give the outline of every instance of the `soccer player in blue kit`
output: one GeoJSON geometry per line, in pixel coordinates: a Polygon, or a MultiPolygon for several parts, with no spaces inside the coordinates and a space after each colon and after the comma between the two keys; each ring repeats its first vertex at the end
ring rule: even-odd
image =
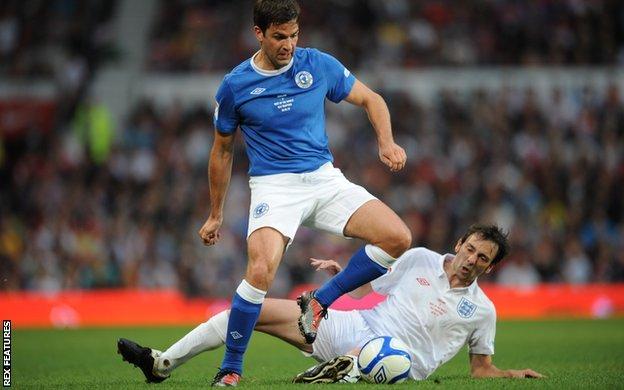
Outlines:
{"type": "Polygon", "coordinates": [[[206,246],[219,242],[225,198],[231,175],[235,132],[239,127],[243,135],[250,164],[251,201],[248,234],[248,263],[245,276],[234,294],[228,323],[225,355],[220,369],[213,381],[214,386],[237,386],[242,373],[243,357],[266,295],[285,250],[292,241],[299,226],[304,225],[342,236],[359,238],[369,243],[353,255],[346,268],[316,291],[303,294],[298,301],[302,311],[299,321],[300,330],[309,344],[314,341],[319,323],[326,314],[327,307],[340,296],[384,274],[391,265],[411,244],[411,233],[403,222],[392,210],[361,187],[348,181],[338,169],[333,167],[325,126],[325,98],[335,103],[345,100],[365,110],[377,136],[380,160],[393,172],[404,168],[406,153],[393,139],[389,112],[383,98],[359,81],[336,58],[315,49],[296,48],[299,32],[298,20],[300,9],[295,0],[257,0],[254,5],[254,32],[261,49],[226,75],[216,94],[217,105],[214,114],[215,136],[209,163],[210,214],[198,233],[206,246]]]}

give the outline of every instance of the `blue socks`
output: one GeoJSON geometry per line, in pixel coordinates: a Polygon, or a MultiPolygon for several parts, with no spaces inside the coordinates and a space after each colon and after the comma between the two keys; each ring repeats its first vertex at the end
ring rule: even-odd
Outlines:
{"type": "Polygon", "coordinates": [[[379,248],[368,244],[367,246],[362,248],[352,256],[346,268],[321,286],[315,293],[315,297],[324,307],[328,307],[337,299],[342,295],[351,291],[373,280],[386,273],[387,269],[395,259],[390,256],[379,248]],[[371,259],[374,255],[375,260],[371,259]],[[379,264],[385,264],[385,267],[379,264]]]}
{"type": "Polygon", "coordinates": [[[236,372],[240,375],[242,374],[243,358],[253,331],[258,319],[266,292],[255,288],[243,280],[237,289],[232,301],[231,311],[229,317],[226,338],[226,351],[221,366],[221,370],[236,372]]]}

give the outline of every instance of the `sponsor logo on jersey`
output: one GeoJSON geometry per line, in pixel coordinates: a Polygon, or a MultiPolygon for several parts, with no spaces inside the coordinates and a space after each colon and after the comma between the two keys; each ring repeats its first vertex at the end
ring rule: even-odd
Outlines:
{"type": "Polygon", "coordinates": [[[255,218],[259,218],[266,214],[267,213],[269,209],[269,205],[268,204],[263,202],[263,203],[258,204],[254,209],[253,212],[253,217],[255,218]]]}
{"type": "Polygon", "coordinates": [[[463,297],[462,297],[457,307],[457,311],[461,318],[470,318],[475,312],[477,308],[477,305],[467,299],[463,297]]]}
{"type": "Polygon", "coordinates": [[[306,89],[310,87],[313,83],[313,76],[307,71],[299,71],[295,76],[295,81],[297,85],[298,86],[303,89],[306,89]]]}
{"type": "Polygon", "coordinates": [[[425,278],[419,278],[421,277],[417,278],[416,277],[417,282],[422,286],[430,286],[430,285],[429,281],[425,278]]]}
{"type": "Polygon", "coordinates": [[[255,88],[254,90],[249,93],[252,95],[258,95],[265,91],[267,89],[263,88],[255,88]]]}
{"type": "Polygon", "coordinates": [[[288,95],[285,94],[277,96],[278,99],[273,103],[275,107],[281,111],[281,112],[285,112],[290,111],[293,105],[295,99],[293,98],[286,98],[287,96],[288,95]]]}

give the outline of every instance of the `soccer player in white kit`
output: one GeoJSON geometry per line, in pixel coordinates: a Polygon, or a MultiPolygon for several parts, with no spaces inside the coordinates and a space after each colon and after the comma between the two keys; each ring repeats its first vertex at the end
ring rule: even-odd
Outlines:
{"type": "Polygon", "coordinates": [[[243,357],[263,304],[285,250],[294,240],[297,229],[302,225],[345,237],[360,238],[368,244],[354,254],[345,269],[314,292],[305,293],[299,301],[301,312],[299,327],[307,342],[312,343],[328,307],[340,296],[384,274],[391,265],[411,244],[411,232],[391,209],[360,186],[352,183],[333,165],[325,125],[325,103],[346,101],[361,108],[366,112],[377,137],[379,159],[393,172],[403,169],[406,161],[405,151],[394,142],[388,108],[383,98],[361,82],[337,59],[316,49],[296,47],[299,34],[299,7],[295,0],[256,0],[254,7],[254,33],[260,47],[258,51],[225,76],[216,94],[216,107],[214,115],[215,135],[209,163],[210,213],[198,233],[206,246],[219,242],[225,198],[231,174],[235,134],[239,128],[245,142],[249,165],[251,200],[247,239],[248,262],[246,272],[233,297],[228,325],[225,353],[220,369],[212,383],[217,386],[236,386],[243,372],[243,357]]]}
{"type": "MultiPolygon", "coordinates": [[[[493,364],[496,312],[494,306],[477,284],[477,277],[491,270],[509,251],[506,237],[497,226],[476,224],[470,227],[455,245],[455,254],[440,254],[425,248],[410,249],[396,261],[390,272],[349,294],[359,299],[373,290],[388,297],[370,310],[337,311],[331,310],[328,319],[321,323],[315,342],[310,346],[296,329],[299,309],[293,300],[266,299],[255,330],[275,336],[293,345],[322,363],[296,376],[294,381],[302,383],[328,383],[341,381],[355,366],[354,356],[367,341],[378,336],[390,336],[400,339],[408,346],[412,361],[409,377],[416,380],[423,380],[458,353],[465,344],[469,346],[471,373],[473,377],[525,377],[538,378],[542,375],[530,369],[516,370],[501,370],[493,364]]],[[[229,311],[223,311],[197,327],[164,352],[140,346],[128,340],[124,340],[141,359],[135,358],[148,380],[152,377],[163,381],[177,367],[201,352],[224,345],[229,311]]],[[[341,271],[340,265],[332,260],[313,260],[311,265],[334,274],[341,271]]]]}

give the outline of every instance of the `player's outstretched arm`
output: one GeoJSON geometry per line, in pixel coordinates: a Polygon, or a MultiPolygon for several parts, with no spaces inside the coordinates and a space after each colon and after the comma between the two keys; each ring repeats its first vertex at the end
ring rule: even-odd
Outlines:
{"type": "Polygon", "coordinates": [[[209,246],[217,243],[220,237],[219,230],[223,220],[223,209],[227,190],[231,176],[235,135],[233,134],[223,134],[216,130],[214,142],[211,151],[208,170],[209,176],[210,202],[210,213],[208,218],[198,233],[204,244],[209,246]]]}
{"type": "Polygon", "coordinates": [[[376,133],[379,147],[379,157],[382,162],[390,168],[393,172],[401,170],[405,166],[406,160],[406,154],[403,148],[396,144],[393,138],[389,110],[383,98],[357,79],[351,91],[345,100],[352,104],[362,107],[366,110],[369,119],[376,133]]]}
{"type": "Polygon", "coordinates": [[[503,370],[498,368],[492,363],[492,359],[490,355],[470,354],[471,375],[475,378],[489,378],[493,377],[512,378],[542,378],[543,375],[531,369],[523,369],[519,370],[513,369],[503,370]]]}

